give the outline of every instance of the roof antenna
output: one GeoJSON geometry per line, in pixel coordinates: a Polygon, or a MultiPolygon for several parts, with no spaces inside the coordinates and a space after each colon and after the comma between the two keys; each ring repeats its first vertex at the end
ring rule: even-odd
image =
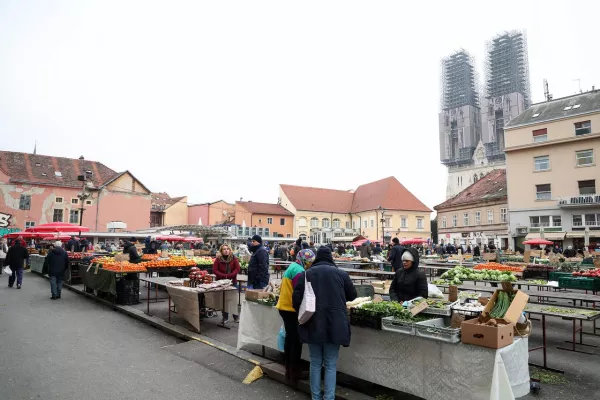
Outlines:
{"type": "Polygon", "coordinates": [[[33,156],[34,155],[38,154],[37,153],[37,141],[36,139],[34,146],[33,156]]]}
{"type": "Polygon", "coordinates": [[[544,94],[547,102],[552,100],[552,96],[549,92],[548,82],[547,79],[545,79],[543,80],[544,84],[544,94]]]}

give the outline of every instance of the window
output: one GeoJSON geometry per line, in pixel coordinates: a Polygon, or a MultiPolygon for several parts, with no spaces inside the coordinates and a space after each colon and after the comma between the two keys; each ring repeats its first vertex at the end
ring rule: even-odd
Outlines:
{"type": "Polygon", "coordinates": [[[364,223],[364,228],[367,228],[368,226],[368,222],[365,218],[364,223]]]}
{"type": "Polygon", "coordinates": [[[352,229],[356,229],[357,227],[357,223],[356,221],[352,221],[352,229]]]}
{"type": "Polygon", "coordinates": [[[264,232],[265,236],[269,236],[269,233],[270,229],[268,228],[264,228],[264,232]]]}
{"type": "Polygon", "coordinates": [[[443,216],[441,221],[442,223],[442,228],[446,228],[447,226],[447,220],[446,216],[443,216]]]}
{"type": "Polygon", "coordinates": [[[312,217],[310,223],[311,228],[317,228],[319,224],[319,219],[315,217],[312,217]]]}
{"type": "Polygon", "coordinates": [[[507,223],[507,208],[501,208],[500,211],[500,215],[501,223],[507,223]]]}
{"type": "Polygon", "coordinates": [[[267,224],[273,224],[273,218],[269,217],[267,219],[267,224]]]}
{"type": "Polygon", "coordinates": [[[579,192],[581,196],[582,195],[594,194],[596,193],[595,184],[595,180],[586,180],[584,181],[578,181],[579,192]]]}
{"type": "Polygon", "coordinates": [[[260,219],[258,220],[259,224],[262,224],[262,219],[260,219]]]}
{"type": "Polygon", "coordinates": [[[285,225],[285,218],[280,218],[280,225],[283,226],[285,225]]]}
{"type": "Polygon", "coordinates": [[[330,220],[328,218],[324,218],[322,221],[322,227],[325,228],[330,228],[330,220]]]}
{"type": "Polygon", "coordinates": [[[586,226],[595,227],[600,226],[600,214],[585,214],[585,224],[586,226]]]}
{"type": "Polygon", "coordinates": [[[26,229],[30,228],[35,227],[35,222],[33,221],[26,221],[25,223],[25,227],[26,229]]]}
{"type": "Polygon", "coordinates": [[[54,209],[53,214],[53,222],[63,222],[63,210],[61,209],[54,209]]]}
{"type": "Polygon", "coordinates": [[[71,200],[71,204],[78,205],[79,203],[79,199],[77,198],[72,198],[71,200]]]}
{"type": "Polygon", "coordinates": [[[539,157],[534,157],[534,167],[535,171],[542,171],[549,170],[550,168],[549,160],[549,156],[537,156],[539,157]]]}
{"type": "Polygon", "coordinates": [[[375,222],[373,217],[371,217],[370,220],[370,226],[372,229],[375,225],[375,222]]]}
{"type": "Polygon", "coordinates": [[[69,217],[69,223],[74,224],[79,224],[79,210],[70,210],[69,217]]]}
{"type": "Polygon", "coordinates": [[[480,211],[476,211],[475,214],[475,225],[477,225],[477,226],[481,224],[481,213],[480,211]]]}
{"type": "Polygon", "coordinates": [[[92,200],[86,200],[85,204],[88,205],[92,205],[92,200]]]}
{"type": "Polygon", "coordinates": [[[417,217],[417,229],[423,229],[423,218],[421,217],[417,217]]]}
{"type": "Polygon", "coordinates": [[[351,223],[348,221],[346,221],[345,226],[346,229],[350,229],[351,227],[351,223]]]}
{"type": "Polygon", "coordinates": [[[494,221],[494,219],[493,210],[487,210],[487,218],[488,224],[492,224],[494,221]]]}
{"type": "Polygon", "coordinates": [[[457,214],[454,214],[452,218],[452,223],[453,227],[457,227],[457,214]]]}
{"type": "Polygon", "coordinates": [[[29,195],[22,195],[20,196],[19,209],[22,210],[30,210],[31,204],[31,196],[29,195]]]}
{"type": "Polygon", "coordinates": [[[341,224],[341,221],[340,220],[336,218],[337,219],[333,219],[332,223],[332,227],[335,228],[340,228],[341,224]]]}
{"type": "Polygon", "coordinates": [[[286,235],[287,238],[291,238],[291,234],[289,233],[287,234],[286,235]]]}
{"type": "Polygon", "coordinates": [[[561,216],[552,216],[551,219],[553,228],[554,227],[561,227],[562,225],[562,220],[561,216]]]}
{"type": "Polygon", "coordinates": [[[574,124],[575,126],[575,132],[576,136],[584,135],[587,134],[591,133],[591,121],[582,121],[584,122],[579,122],[574,124]]]}
{"type": "Polygon", "coordinates": [[[536,130],[533,131],[533,141],[534,143],[543,142],[547,141],[547,130],[545,127],[544,129],[540,129],[536,130]]]}
{"type": "Polygon", "coordinates": [[[573,227],[581,227],[583,226],[583,222],[582,215],[573,215],[572,218],[573,224],[572,222],[573,227]]]}
{"type": "Polygon", "coordinates": [[[550,200],[551,198],[551,185],[549,184],[542,184],[540,185],[536,185],[536,200],[550,200]]]}
{"type": "Polygon", "coordinates": [[[530,217],[530,226],[535,228],[540,227],[550,227],[551,225],[551,216],[534,216],[530,217]]]}
{"type": "Polygon", "coordinates": [[[469,215],[468,213],[464,213],[463,216],[463,225],[465,226],[469,226],[469,215]]]}
{"type": "Polygon", "coordinates": [[[585,150],[579,151],[576,152],[576,165],[578,166],[591,165],[594,163],[593,151],[594,150],[590,149],[589,150],[585,150]]]}
{"type": "Polygon", "coordinates": [[[409,227],[407,225],[407,217],[401,217],[401,228],[405,228],[409,227]]]}
{"type": "Polygon", "coordinates": [[[384,220],[384,227],[389,227],[387,228],[391,227],[391,218],[389,217],[385,217],[384,220]]]}
{"type": "Polygon", "coordinates": [[[307,219],[304,217],[300,217],[302,218],[299,218],[298,222],[298,226],[301,227],[306,227],[307,225],[307,219]]]}
{"type": "Polygon", "coordinates": [[[55,203],[63,203],[63,198],[61,197],[56,197],[55,199],[55,203]]]}

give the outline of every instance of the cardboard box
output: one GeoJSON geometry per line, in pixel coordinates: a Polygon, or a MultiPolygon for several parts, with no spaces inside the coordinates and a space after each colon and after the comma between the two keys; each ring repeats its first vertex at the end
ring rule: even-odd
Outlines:
{"type": "MultiPolygon", "coordinates": [[[[520,290],[514,290],[511,283],[506,282],[502,282],[502,290],[509,293],[515,292],[515,296],[511,304],[503,319],[509,323],[515,324],[521,315],[528,302],[529,296],[520,290]]],[[[482,313],[482,316],[489,319],[489,315],[496,303],[498,294],[501,290],[497,289],[494,293],[482,313]]]]}
{"type": "Polygon", "coordinates": [[[514,325],[510,324],[500,327],[496,327],[479,324],[479,320],[475,318],[467,321],[463,321],[461,325],[461,342],[465,344],[472,344],[489,348],[498,349],[512,344],[514,340],[514,325]]]}
{"type": "Polygon", "coordinates": [[[259,299],[268,298],[270,293],[269,292],[265,292],[262,290],[258,290],[250,289],[245,291],[245,299],[248,301],[256,301],[259,299]]]}

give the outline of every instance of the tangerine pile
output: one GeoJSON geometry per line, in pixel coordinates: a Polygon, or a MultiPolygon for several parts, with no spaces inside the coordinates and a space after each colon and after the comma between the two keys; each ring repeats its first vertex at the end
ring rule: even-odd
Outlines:
{"type": "Polygon", "coordinates": [[[505,272],[523,272],[524,268],[524,267],[511,266],[505,265],[499,263],[491,262],[487,262],[489,263],[479,264],[477,265],[472,269],[477,270],[495,270],[505,272]]]}
{"type": "Polygon", "coordinates": [[[141,257],[142,260],[145,261],[150,261],[158,259],[161,256],[158,254],[143,254],[141,257]]]}
{"type": "Polygon", "coordinates": [[[125,262],[117,262],[110,264],[104,264],[102,267],[103,269],[114,272],[121,272],[125,273],[132,272],[147,272],[146,268],[142,265],[138,264],[135,264],[124,261],[125,262]]]}
{"type": "Polygon", "coordinates": [[[194,266],[196,265],[195,261],[180,256],[176,256],[166,260],[155,260],[151,261],[143,262],[137,265],[142,265],[148,268],[154,268],[152,269],[161,268],[184,267],[190,266],[194,266]]]}

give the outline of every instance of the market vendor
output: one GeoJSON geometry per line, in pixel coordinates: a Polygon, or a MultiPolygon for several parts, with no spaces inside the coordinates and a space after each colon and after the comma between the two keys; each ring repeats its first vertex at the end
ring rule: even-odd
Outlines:
{"type": "Polygon", "coordinates": [[[389,294],[392,301],[404,302],[419,297],[428,298],[428,286],[426,277],[424,271],[419,268],[419,255],[416,249],[412,248],[406,248],[401,256],[403,268],[396,271],[394,278],[390,286],[389,294]]]}
{"type": "Polygon", "coordinates": [[[128,240],[130,241],[125,241],[123,249],[123,254],[129,254],[130,258],[129,262],[135,263],[140,262],[141,258],[138,253],[135,244],[137,241],[137,239],[133,237],[128,240]]]}

